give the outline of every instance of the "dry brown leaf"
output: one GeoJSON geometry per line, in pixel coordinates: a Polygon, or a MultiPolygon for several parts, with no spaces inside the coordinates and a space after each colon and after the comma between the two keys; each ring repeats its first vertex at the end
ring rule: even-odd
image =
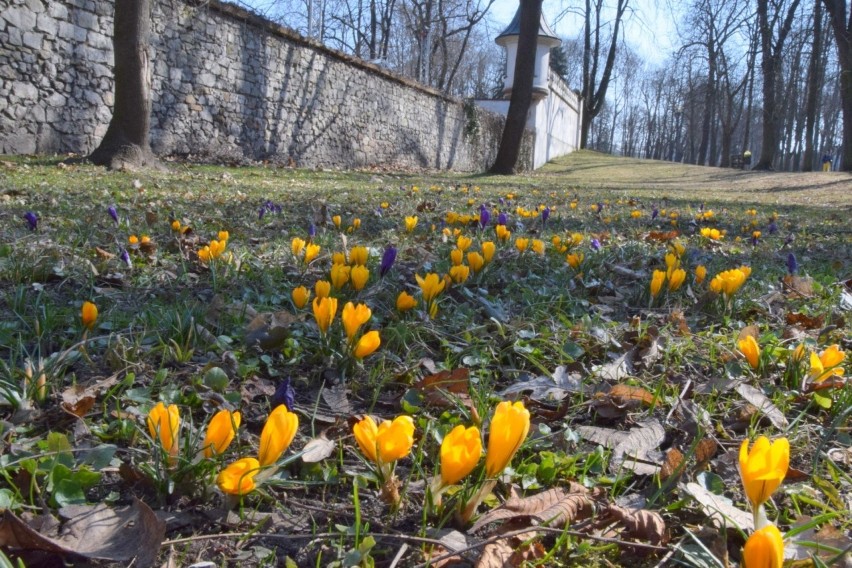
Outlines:
{"type": "Polygon", "coordinates": [[[40,551],[63,556],[78,555],[86,558],[119,562],[126,565],[135,558],[133,565],[145,568],[154,564],[165,534],[165,523],[159,519],[149,507],[135,498],[132,506],[121,508],[112,508],[104,504],[94,505],[74,505],[60,509],[60,515],[68,520],[62,526],[61,537],[54,539],[44,536],[26,524],[7,509],[0,520],[0,545],[24,551],[40,551]]]}
{"type": "Polygon", "coordinates": [[[810,278],[787,274],[782,280],[785,287],[789,292],[787,296],[800,296],[808,298],[813,296],[813,280],[810,278]]]}
{"type": "Polygon", "coordinates": [[[453,407],[453,398],[459,399],[470,408],[474,406],[469,396],[469,368],[459,368],[451,371],[442,371],[435,374],[428,375],[424,377],[413,386],[424,395],[425,403],[441,408],[453,407]],[[449,392],[454,396],[446,396],[449,392]]]}
{"type": "Polygon", "coordinates": [[[312,439],[305,444],[302,453],[302,461],[306,463],[317,463],[327,458],[334,453],[336,446],[336,442],[327,438],[323,432],[319,437],[312,439]]]}
{"type": "Polygon", "coordinates": [[[658,420],[654,419],[645,423],[639,427],[631,429],[627,436],[622,439],[613,449],[613,453],[610,463],[610,471],[616,472],[622,468],[627,468],[639,475],[653,475],[659,472],[660,467],[653,463],[647,463],[653,460],[648,457],[648,452],[657,448],[665,438],[665,430],[658,420]]]}
{"type": "Polygon", "coordinates": [[[669,316],[669,323],[676,328],[678,334],[682,336],[691,336],[691,331],[682,311],[678,310],[673,310],[669,316]]]}
{"type": "Polygon", "coordinates": [[[476,568],[501,568],[514,566],[518,565],[510,563],[514,550],[508,539],[502,539],[495,542],[487,544],[483,549],[481,555],[476,564],[476,568]]]}
{"type": "Polygon", "coordinates": [[[696,462],[696,470],[701,468],[714,457],[718,448],[716,441],[711,438],[703,438],[696,446],[695,452],[696,462]]]}
{"type": "Polygon", "coordinates": [[[760,332],[758,326],[754,325],[750,325],[741,329],[741,330],[738,336],[738,341],[744,340],[746,337],[750,336],[756,340],[760,339],[759,338],[760,332]]]}
{"type": "Polygon", "coordinates": [[[65,390],[61,395],[62,399],[61,406],[65,411],[78,417],[83,417],[90,411],[96,401],[98,395],[113,387],[117,383],[118,375],[114,374],[107,378],[85,386],[80,384],[74,385],[65,390]]]}
{"type": "Polygon", "coordinates": [[[677,230],[667,231],[668,232],[660,231],[651,231],[646,235],[645,240],[651,242],[664,242],[672,240],[678,237],[680,233],[677,230]]]}
{"type": "Polygon", "coordinates": [[[613,515],[625,528],[628,537],[647,542],[651,544],[658,545],[665,542],[667,538],[666,526],[662,517],[659,513],[645,509],[633,510],[621,507],[612,504],[607,507],[607,512],[613,515]]]}
{"type": "Polygon", "coordinates": [[[467,532],[474,533],[489,524],[500,520],[509,519],[528,518],[541,524],[555,525],[566,524],[581,519],[588,518],[593,512],[593,506],[592,495],[588,489],[577,483],[571,483],[568,488],[556,487],[537,494],[521,498],[513,493],[505,503],[481,516],[467,532]]]}
{"type": "Polygon", "coordinates": [[[109,260],[115,258],[115,254],[107,251],[99,247],[95,247],[95,251],[98,257],[103,260],[109,260]]]}
{"type": "Polygon", "coordinates": [[[808,315],[796,312],[786,313],[785,320],[788,325],[797,325],[807,329],[821,329],[824,324],[825,318],[824,314],[816,316],[808,316],[808,315]]]}
{"type": "Polygon", "coordinates": [[[682,473],[684,458],[683,454],[676,448],[672,447],[666,453],[666,458],[660,470],[660,479],[665,480],[667,479],[677,472],[678,474],[682,473]]]}
{"type": "Polygon", "coordinates": [[[723,496],[712,493],[697,483],[691,482],[683,486],[684,490],[694,498],[701,506],[705,514],[723,527],[733,525],[746,532],[754,531],[754,524],[752,515],[735,507],[729,499],[723,496]]]}
{"type": "Polygon", "coordinates": [[[638,406],[640,403],[650,407],[654,402],[654,395],[644,388],[621,384],[616,384],[610,390],[608,395],[616,404],[624,406],[638,406]]]}
{"type": "Polygon", "coordinates": [[[623,440],[628,436],[627,432],[598,427],[592,426],[578,426],[576,430],[579,435],[583,438],[594,443],[601,445],[607,448],[614,448],[623,440]]]}
{"type": "Polygon", "coordinates": [[[348,390],[343,384],[337,384],[330,387],[324,387],[321,392],[321,396],[332,411],[336,414],[348,415],[353,413],[350,401],[348,399],[348,390]]]}
{"type": "Polygon", "coordinates": [[[775,427],[781,430],[786,430],[788,426],[788,422],[783,413],[766,396],[762,391],[747,384],[743,383],[737,386],[736,390],[744,399],[766,415],[775,427]]]}
{"type": "Polygon", "coordinates": [[[291,325],[300,319],[286,310],[273,313],[265,313],[257,314],[246,327],[245,340],[246,344],[250,346],[257,344],[262,350],[276,350],[281,348],[288,337],[291,325]]]}

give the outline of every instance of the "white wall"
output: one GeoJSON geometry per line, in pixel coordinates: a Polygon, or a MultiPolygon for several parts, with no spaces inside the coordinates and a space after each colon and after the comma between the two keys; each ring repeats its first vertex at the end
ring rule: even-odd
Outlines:
{"type": "MultiPolygon", "coordinates": [[[[533,104],[528,117],[527,127],[535,131],[533,168],[537,169],[549,161],[572,152],[579,148],[582,109],[579,98],[561,77],[549,70],[549,93],[547,97],[533,104]]],[[[509,100],[475,100],[476,105],[488,110],[505,116],[508,112],[509,100]]]]}
{"type": "Polygon", "coordinates": [[[580,121],[581,105],[578,97],[568,86],[562,78],[550,71],[549,76],[550,91],[547,97],[534,106],[532,121],[536,132],[533,169],[537,169],[549,161],[577,150],[579,146],[580,136],[580,121]]]}

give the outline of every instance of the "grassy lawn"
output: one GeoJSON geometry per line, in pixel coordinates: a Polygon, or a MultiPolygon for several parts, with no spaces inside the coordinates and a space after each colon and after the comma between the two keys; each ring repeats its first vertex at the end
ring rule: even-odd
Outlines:
{"type": "Polygon", "coordinates": [[[169,163],[169,173],[123,173],[46,158],[2,158],[0,170],[0,506],[8,510],[1,533],[35,529],[36,537],[5,541],[31,562],[38,549],[124,565],[141,549],[136,565],[187,565],[204,559],[224,564],[317,566],[724,565],[741,561],[743,545],[755,528],[754,488],[745,492],[737,461],[743,440],[789,440],[789,468],[763,464],[761,488],[786,478],[760,509],[786,536],[786,557],[830,563],[849,553],[852,500],[849,361],[852,344],[852,177],[838,173],[796,174],[723,170],[578,152],[531,174],[509,177],[387,172],[305,171],[267,167],[237,168],[169,163]],[[44,514],[92,531],[78,539],[34,518],[44,514]]]}

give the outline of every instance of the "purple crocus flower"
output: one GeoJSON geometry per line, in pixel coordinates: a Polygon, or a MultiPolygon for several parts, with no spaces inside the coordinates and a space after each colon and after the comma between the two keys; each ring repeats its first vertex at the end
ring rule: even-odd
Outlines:
{"type": "Polygon", "coordinates": [[[541,211],[541,215],[542,225],[544,226],[549,217],[551,212],[549,207],[545,207],[545,209],[541,211]]]}
{"type": "Polygon", "coordinates": [[[22,216],[27,222],[31,230],[35,231],[37,228],[39,218],[33,211],[28,211],[22,216]]]}
{"type": "Polygon", "coordinates": [[[108,207],[108,213],[117,225],[119,222],[119,218],[117,210],[115,206],[113,205],[112,205],[108,207]]]}
{"type": "Polygon", "coordinates": [[[502,197],[500,197],[499,200],[499,202],[501,206],[505,206],[505,199],[502,197]]]}
{"type": "Polygon", "coordinates": [[[597,212],[600,213],[601,213],[604,206],[605,205],[601,202],[599,202],[595,205],[597,205],[597,212]]]}
{"type": "Polygon", "coordinates": [[[598,251],[601,249],[601,245],[600,241],[596,238],[591,239],[591,248],[596,251],[598,251]]]}
{"type": "Polygon", "coordinates": [[[797,260],[795,256],[792,252],[787,255],[787,265],[788,271],[791,275],[796,273],[798,268],[797,260]]]}
{"type": "Polygon", "coordinates": [[[129,254],[127,250],[126,249],[122,249],[122,251],[120,255],[120,260],[126,265],[130,268],[132,267],[132,262],[129,254]]]}
{"type": "Polygon", "coordinates": [[[484,204],[480,205],[479,223],[482,228],[486,227],[490,221],[490,214],[488,210],[484,204]]]}
{"type": "Polygon", "coordinates": [[[274,409],[282,404],[290,411],[292,411],[294,406],[295,390],[291,383],[291,379],[287,377],[277,387],[271,401],[271,407],[274,409]]]}
{"type": "Polygon", "coordinates": [[[258,211],[258,220],[262,220],[266,212],[266,208],[265,207],[261,207],[258,211]]]}
{"type": "Polygon", "coordinates": [[[311,222],[308,229],[308,236],[312,238],[316,236],[316,228],[315,223],[311,222]]]}
{"type": "Polygon", "coordinates": [[[654,220],[659,216],[659,209],[655,206],[652,211],[651,219],[654,220]]]}
{"type": "Polygon", "coordinates": [[[757,246],[759,242],[759,238],[756,236],[752,236],[752,237],[751,241],[753,246],[757,246]]]}
{"type": "Polygon", "coordinates": [[[507,216],[505,212],[501,212],[498,216],[497,223],[499,225],[504,225],[504,227],[507,223],[507,216]]]}
{"type": "Polygon", "coordinates": [[[384,251],[380,266],[380,276],[384,277],[394,264],[397,254],[397,250],[394,246],[389,246],[384,251]]]}
{"type": "Polygon", "coordinates": [[[770,222],[768,226],[768,230],[769,234],[773,235],[777,233],[778,229],[776,222],[774,220],[770,222]]]}

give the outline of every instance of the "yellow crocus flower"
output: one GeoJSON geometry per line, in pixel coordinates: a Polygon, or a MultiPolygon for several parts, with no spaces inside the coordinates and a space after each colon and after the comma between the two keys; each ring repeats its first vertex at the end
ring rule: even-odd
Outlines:
{"type": "Polygon", "coordinates": [[[254,490],[256,486],[254,480],[255,475],[259,472],[260,465],[257,459],[249,457],[243,458],[232,463],[219,473],[216,481],[217,485],[223,493],[234,495],[245,495],[254,490]]]}
{"type": "Polygon", "coordinates": [[[241,416],[240,412],[234,412],[224,409],[215,414],[208,425],[203,443],[203,453],[206,458],[211,458],[215,455],[221,454],[225,451],[232,441],[241,422],[241,416]]]}
{"type": "Polygon", "coordinates": [[[371,310],[366,304],[360,304],[356,305],[351,302],[347,302],[342,311],[341,315],[341,319],[345,332],[350,343],[353,342],[356,335],[361,326],[365,324],[371,318],[372,314],[371,310]]]}
{"type": "Polygon", "coordinates": [[[417,302],[415,298],[403,290],[398,296],[396,302],[396,306],[397,310],[401,312],[405,312],[410,310],[417,306],[417,302]]]}
{"type": "Polygon", "coordinates": [[[418,276],[420,275],[415,275],[416,280],[421,289],[424,301],[429,303],[443,291],[445,287],[445,281],[436,274],[434,273],[430,273],[423,277],[418,276]]]}
{"type": "Polygon", "coordinates": [[[467,253],[467,260],[470,267],[473,272],[477,273],[481,270],[485,263],[484,257],[477,252],[473,251],[467,253]]]}
{"type": "Polygon", "coordinates": [[[753,532],[747,540],[743,550],[743,568],[782,568],[784,563],[784,547],[783,538],[778,528],[773,523],[753,532]]]}
{"type": "Polygon", "coordinates": [[[759,365],[760,351],[759,345],[753,336],[748,335],[737,342],[739,351],[743,354],[749,364],[753,369],[757,370],[759,365]]]}
{"type": "Polygon", "coordinates": [[[466,265],[461,264],[456,266],[451,267],[449,273],[450,277],[455,284],[460,284],[466,281],[469,277],[470,271],[470,267],[466,265]]]}
{"type": "Polygon", "coordinates": [[[179,449],[179,440],[178,436],[180,425],[180,419],[178,407],[172,403],[167,408],[163,402],[158,402],[151,410],[148,415],[146,421],[151,437],[159,441],[160,445],[173,461],[177,456],[179,449]]]}
{"type": "Polygon", "coordinates": [[[347,264],[345,254],[342,252],[336,252],[332,254],[332,264],[347,264]]]}
{"type": "Polygon", "coordinates": [[[673,292],[679,289],[685,280],[686,276],[686,272],[683,268],[678,268],[673,270],[669,276],[669,282],[668,287],[669,291],[673,292]]]}
{"type": "Polygon", "coordinates": [[[340,228],[342,223],[342,219],[340,215],[335,215],[331,218],[336,228],[340,228]]]}
{"type": "Polygon", "coordinates": [[[525,252],[528,247],[529,243],[529,239],[520,237],[515,239],[515,246],[518,251],[522,253],[525,252]]]}
{"type": "Polygon", "coordinates": [[[461,249],[457,248],[451,251],[450,256],[451,262],[453,266],[462,265],[464,252],[461,249]]]}
{"type": "Polygon", "coordinates": [[[295,306],[299,309],[303,308],[306,304],[310,296],[310,291],[304,286],[299,286],[294,288],[291,295],[295,306]]]}
{"type": "Polygon", "coordinates": [[[321,246],[317,244],[308,244],[305,248],[304,264],[308,264],[317,257],[321,249],[321,246]]]}
{"type": "Polygon", "coordinates": [[[533,239],[531,246],[532,250],[537,254],[542,255],[545,253],[545,243],[541,240],[537,239],[533,239]]]}
{"type": "Polygon", "coordinates": [[[317,324],[322,334],[326,334],[328,329],[333,321],[337,310],[337,298],[325,297],[322,298],[316,297],[313,302],[313,313],[317,324]]]}
{"type": "Polygon", "coordinates": [[[406,231],[410,233],[413,232],[418,222],[418,216],[406,216],[404,220],[405,224],[406,231]]]}
{"type": "Polygon", "coordinates": [[[367,416],[353,427],[353,433],[360,448],[365,457],[378,464],[387,464],[398,460],[408,455],[414,442],[413,436],[415,428],[413,420],[410,416],[400,416],[391,421],[384,420],[378,427],[372,417],[367,416]]]}
{"type": "Polygon", "coordinates": [[[580,253],[576,253],[568,254],[566,258],[566,262],[574,269],[577,270],[580,266],[584,259],[584,255],[581,251],[580,253]]]}
{"type": "Polygon", "coordinates": [[[259,455],[259,464],[264,467],[275,463],[292,442],[298,429],[299,422],[298,415],[289,411],[284,404],[278,406],[269,414],[260,436],[259,455]]]}
{"type": "Polygon", "coordinates": [[[350,277],[353,287],[357,292],[363,289],[369,279],[370,273],[366,266],[362,265],[356,265],[351,268],[350,277]]]}
{"type": "Polygon", "coordinates": [[[811,353],[810,358],[810,369],[809,376],[812,382],[816,383],[820,383],[833,376],[842,376],[845,370],[839,365],[844,361],[846,356],[845,352],[839,350],[839,345],[836,344],[829,347],[817,355],[816,353],[811,353]]]}
{"type": "Polygon", "coordinates": [[[456,243],[458,249],[462,251],[462,252],[466,252],[470,247],[472,243],[472,239],[468,237],[464,236],[459,236],[456,243]]]}
{"type": "Polygon", "coordinates": [[[335,289],[341,289],[349,281],[350,277],[351,267],[344,264],[333,264],[330,273],[330,279],[332,284],[335,289]]]}
{"type": "Polygon", "coordinates": [[[299,257],[304,249],[306,244],[304,240],[298,237],[294,237],[291,241],[291,251],[295,257],[299,257]]]}
{"type": "Polygon", "coordinates": [[[514,402],[504,401],[497,405],[490,425],[486,463],[486,473],[488,477],[494,477],[498,474],[507,466],[526,438],[530,427],[530,414],[521,401],[514,402]]]}
{"type": "Polygon", "coordinates": [[[749,451],[749,439],[744,440],[740,448],[739,457],[740,472],[745,492],[754,509],[758,508],[763,502],[767,500],[784,479],[788,470],[790,449],[788,439],[780,438],[771,443],[765,436],[760,436],[749,451]]]}
{"type": "Polygon", "coordinates": [[[481,244],[482,255],[484,259],[486,264],[491,262],[492,259],[496,250],[496,247],[494,243],[490,241],[486,241],[481,244]]]}
{"type": "Polygon", "coordinates": [[[707,271],[706,267],[703,265],[698,265],[695,270],[695,281],[696,285],[700,285],[706,279],[707,271]]]}
{"type": "Polygon", "coordinates": [[[660,292],[665,281],[666,277],[666,272],[659,270],[654,270],[650,284],[650,291],[652,298],[655,298],[660,292]]]}
{"type": "Polygon", "coordinates": [[[92,330],[97,319],[98,315],[98,307],[92,302],[88,301],[84,301],[81,308],[81,320],[83,327],[89,330],[92,330]]]}
{"type": "Polygon", "coordinates": [[[351,265],[366,265],[369,257],[369,253],[367,248],[363,246],[355,246],[350,250],[349,259],[351,265]]]}
{"type": "Polygon", "coordinates": [[[353,352],[354,357],[360,360],[376,351],[381,344],[380,335],[378,331],[373,330],[368,332],[361,337],[357,343],[353,352]]]}
{"type": "Polygon", "coordinates": [[[331,282],[324,280],[320,280],[315,283],[314,288],[315,294],[317,298],[325,298],[330,296],[331,288],[331,282]]]}
{"type": "Polygon", "coordinates": [[[458,425],[444,437],[440,448],[441,471],[441,480],[444,485],[455,485],[474,470],[482,455],[482,444],[479,429],[474,426],[467,428],[462,425],[458,425]]]}

